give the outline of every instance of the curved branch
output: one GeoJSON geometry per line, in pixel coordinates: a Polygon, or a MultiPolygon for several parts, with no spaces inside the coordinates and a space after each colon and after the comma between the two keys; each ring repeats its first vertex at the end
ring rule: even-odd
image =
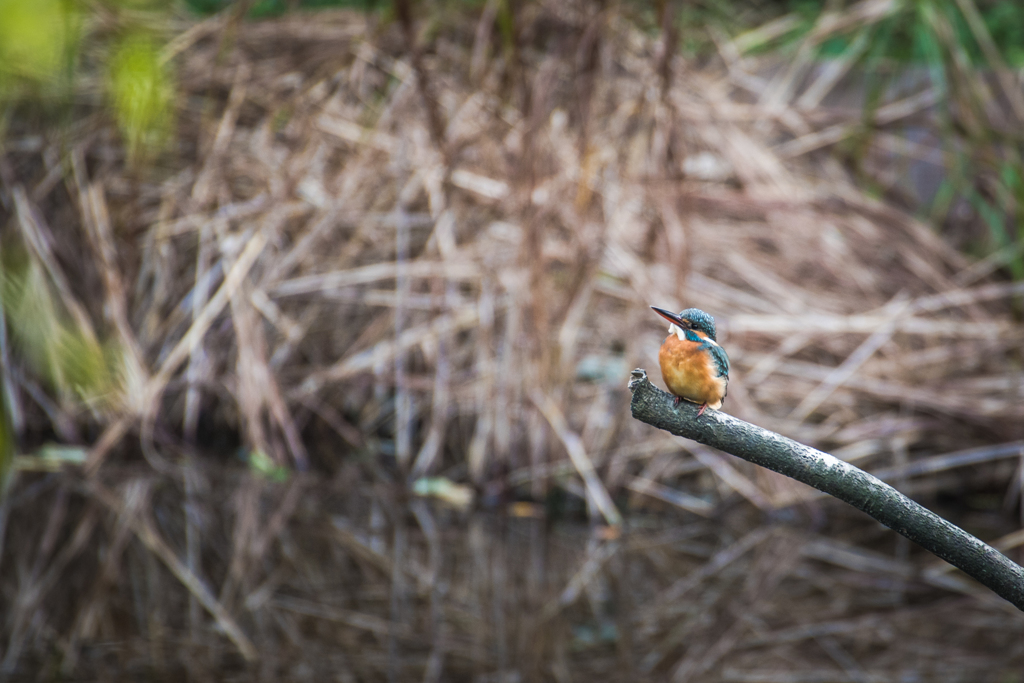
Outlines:
{"type": "Polygon", "coordinates": [[[651,384],[644,369],[633,370],[629,386],[632,393],[631,409],[633,417],[661,429],[715,448],[807,484],[850,504],[958,568],[1024,611],[1024,569],[993,548],[918,504],[877,478],[835,457],[718,411],[710,410],[697,419],[697,405],[684,402],[676,407],[672,396],[651,384]]]}

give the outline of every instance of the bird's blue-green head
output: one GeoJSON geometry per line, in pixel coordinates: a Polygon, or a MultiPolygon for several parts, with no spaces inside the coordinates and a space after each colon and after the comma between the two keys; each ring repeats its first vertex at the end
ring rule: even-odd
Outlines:
{"type": "Polygon", "coordinates": [[[709,314],[697,308],[688,308],[677,314],[667,310],[652,306],[657,313],[682,329],[689,329],[704,333],[709,338],[713,341],[717,341],[716,336],[716,330],[714,318],[709,314]]]}

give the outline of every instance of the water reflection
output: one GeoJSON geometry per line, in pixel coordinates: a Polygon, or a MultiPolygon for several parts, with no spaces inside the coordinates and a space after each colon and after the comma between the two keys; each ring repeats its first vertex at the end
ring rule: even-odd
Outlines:
{"type": "Polygon", "coordinates": [[[387,481],[369,482],[357,467],[326,483],[307,475],[276,483],[249,473],[192,469],[180,479],[110,469],[102,482],[88,482],[63,473],[24,478],[8,500],[7,551],[0,561],[4,614],[5,672],[9,677],[132,678],[383,681],[712,680],[738,681],[851,680],[1003,680],[1024,668],[1024,618],[1008,604],[950,574],[922,572],[937,562],[921,552],[902,558],[890,534],[839,505],[826,504],[821,535],[794,517],[789,524],[774,522],[747,506],[721,509],[712,520],[672,507],[631,509],[621,534],[572,516],[551,519],[542,505],[520,504],[464,513],[412,496],[387,481]],[[857,542],[835,541],[837,528],[857,542]]]}

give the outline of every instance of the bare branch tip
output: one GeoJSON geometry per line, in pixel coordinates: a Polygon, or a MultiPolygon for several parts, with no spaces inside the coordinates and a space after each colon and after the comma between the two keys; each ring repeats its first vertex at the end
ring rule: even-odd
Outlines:
{"type": "Polygon", "coordinates": [[[631,378],[628,384],[628,389],[633,392],[644,382],[649,381],[645,370],[641,368],[638,368],[631,371],[631,378]]]}

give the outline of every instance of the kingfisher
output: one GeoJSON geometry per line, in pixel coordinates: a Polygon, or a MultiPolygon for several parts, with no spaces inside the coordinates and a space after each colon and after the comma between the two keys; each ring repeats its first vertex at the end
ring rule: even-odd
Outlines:
{"type": "Polygon", "coordinates": [[[659,350],[659,361],[664,381],[670,392],[676,396],[675,405],[684,399],[701,405],[698,417],[709,407],[716,410],[720,409],[727,392],[730,363],[726,353],[716,340],[715,318],[698,308],[689,308],[677,314],[667,310],[652,306],[653,310],[671,323],[668,329],[669,334],[659,350]]]}

